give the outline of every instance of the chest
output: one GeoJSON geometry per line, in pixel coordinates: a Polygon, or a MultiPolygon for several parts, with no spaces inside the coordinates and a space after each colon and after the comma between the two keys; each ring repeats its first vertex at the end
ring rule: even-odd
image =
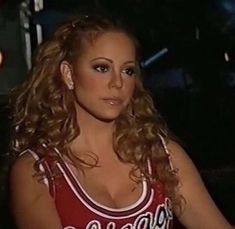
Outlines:
{"type": "Polygon", "coordinates": [[[108,229],[141,228],[157,228],[168,229],[172,223],[173,216],[172,215],[169,199],[165,197],[163,190],[158,184],[151,186],[145,181],[142,184],[142,191],[138,199],[127,206],[117,208],[109,207],[95,200],[78,184],[74,184],[70,183],[61,177],[56,189],[56,196],[55,201],[57,210],[61,219],[62,224],[67,227],[72,229],[83,228],[89,229],[92,228],[108,229]]]}
{"type": "Polygon", "coordinates": [[[107,229],[142,228],[159,228],[166,229],[171,228],[173,217],[170,205],[170,201],[165,195],[163,187],[158,181],[153,185],[148,184],[145,180],[137,184],[129,178],[129,174],[130,168],[126,167],[121,169],[115,166],[104,169],[93,169],[80,176],[73,167],[64,164],[59,166],[63,175],[56,181],[56,190],[55,201],[57,210],[61,219],[62,224],[67,228],[73,229],[82,228],[90,229],[93,228],[107,229]]]}
{"type": "Polygon", "coordinates": [[[108,207],[113,208],[123,208],[132,204],[136,202],[140,197],[143,192],[143,181],[139,180],[135,177],[131,177],[130,173],[133,167],[129,165],[123,165],[112,164],[102,167],[96,167],[91,169],[87,169],[82,172],[80,172],[72,166],[70,166],[71,171],[74,175],[76,181],[87,195],[96,202],[108,207]]]}

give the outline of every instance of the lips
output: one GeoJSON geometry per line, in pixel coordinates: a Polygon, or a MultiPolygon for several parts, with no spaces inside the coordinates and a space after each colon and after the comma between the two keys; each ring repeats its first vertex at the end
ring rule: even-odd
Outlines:
{"type": "Polygon", "coordinates": [[[121,98],[117,97],[105,97],[107,98],[103,98],[102,100],[110,105],[117,105],[115,106],[120,105],[121,105],[123,101],[121,98]]]}

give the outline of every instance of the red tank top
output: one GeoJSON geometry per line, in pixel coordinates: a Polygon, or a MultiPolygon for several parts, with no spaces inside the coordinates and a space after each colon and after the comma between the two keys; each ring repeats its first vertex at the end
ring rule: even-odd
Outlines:
{"type": "MultiPolygon", "coordinates": [[[[45,183],[47,184],[52,195],[62,224],[64,229],[156,229],[167,229],[172,228],[173,216],[171,209],[171,201],[165,196],[163,185],[157,181],[151,184],[147,181],[143,181],[142,189],[142,193],[138,200],[133,204],[125,208],[115,209],[107,207],[93,200],[85,191],[68,165],[57,150],[55,150],[58,154],[59,158],[56,165],[62,175],[55,178],[56,180],[45,179],[45,183]]],[[[43,161],[40,168],[43,172],[50,173],[52,164],[52,158],[43,161]]],[[[38,154],[34,151],[28,150],[36,160],[40,159],[38,154]]]]}

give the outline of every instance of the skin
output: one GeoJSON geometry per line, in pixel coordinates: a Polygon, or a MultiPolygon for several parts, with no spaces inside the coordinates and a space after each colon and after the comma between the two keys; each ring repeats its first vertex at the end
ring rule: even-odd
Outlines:
{"type": "Polygon", "coordinates": [[[94,43],[86,42],[83,49],[86,49],[72,67],[68,62],[63,62],[61,66],[61,70],[64,80],[67,85],[72,81],[74,88],[77,112],[80,117],[84,117],[88,120],[96,119],[95,122],[100,121],[112,122],[119,116],[121,112],[128,104],[132,96],[135,85],[135,74],[137,66],[135,58],[135,48],[132,42],[125,34],[112,32],[98,36],[94,43]],[[112,105],[112,98],[116,100],[114,105],[112,105]],[[114,40],[119,45],[113,45],[114,40]]]}
{"type": "MultiPolygon", "coordinates": [[[[70,166],[77,178],[89,196],[99,203],[112,208],[118,208],[125,207],[135,202],[141,194],[142,188],[142,184],[137,184],[130,179],[128,175],[132,165],[120,163],[113,150],[112,143],[112,136],[115,120],[120,114],[129,102],[133,93],[135,85],[135,75],[129,75],[131,69],[135,68],[135,49],[133,44],[129,38],[124,34],[119,32],[107,32],[98,37],[93,43],[87,42],[84,46],[84,51],[80,57],[73,65],[65,61],[61,64],[60,68],[63,79],[69,90],[73,91],[75,98],[75,104],[77,112],[77,118],[81,133],[71,144],[71,149],[89,163],[89,158],[85,152],[92,152],[99,158],[98,162],[99,166],[92,169],[85,169],[83,174],[75,168],[70,166]]],[[[22,155],[12,167],[10,179],[10,186],[12,190],[12,207],[18,228],[27,229],[27,228],[44,229],[62,228],[53,200],[44,184],[38,182],[33,176],[35,172],[33,168],[34,160],[30,155],[22,155]]],[[[221,214],[213,202],[206,189],[201,179],[197,170],[191,160],[179,145],[172,141],[167,145],[172,155],[172,162],[178,170],[179,179],[181,184],[180,188],[180,192],[184,197],[186,201],[185,209],[182,215],[178,216],[183,225],[190,229],[231,229],[231,227],[221,214]]]]}

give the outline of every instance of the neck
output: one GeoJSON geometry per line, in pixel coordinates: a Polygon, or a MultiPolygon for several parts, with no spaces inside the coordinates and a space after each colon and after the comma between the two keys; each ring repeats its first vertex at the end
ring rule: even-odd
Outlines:
{"type": "Polygon", "coordinates": [[[81,148],[86,148],[91,150],[94,151],[98,150],[102,148],[111,148],[112,146],[112,139],[114,128],[114,121],[108,122],[103,121],[96,118],[82,109],[77,109],[77,121],[79,126],[80,132],[79,136],[76,138],[72,144],[72,147],[81,148]]]}

